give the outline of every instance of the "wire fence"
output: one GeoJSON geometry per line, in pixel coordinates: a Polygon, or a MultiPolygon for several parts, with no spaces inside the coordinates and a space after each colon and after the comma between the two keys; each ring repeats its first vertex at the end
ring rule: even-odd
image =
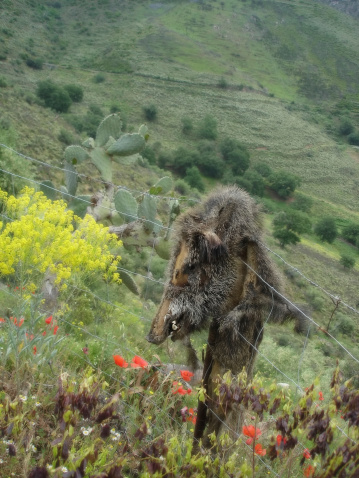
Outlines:
{"type": "MultiPolygon", "coordinates": [[[[299,383],[301,365],[309,339],[310,327],[315,326],[319,331],[324,331],[319,324],[286,297],[263,279],[250,265],[243,261],[245,265],[255,273],[262,282],[266,284],[271,291],[272,295],[272,307],[262,327],[261,333],[271,317],[274,305],[274,295],[281,297],[284,301],[293,307],[307,319],[309,323],[300,358],[298,364],[297,381],[287,374],[260,351],[257,346],[257,341],[253,344],[240,334],[241,338],[253,349],[252,360],[256,353],[263,358],[275,371],[284,377],[296,387],[294,388],[304,394],[303,389],[299,383]]],[[[151,261],[154,254],[153,246],[150,259],[147,265],[147,275],[125,268],[119,267],[120,272],[123,271],[139,277],[145,281],[144,294],[142,304],[142,315],[138,314],[123,306],[99,295],[89,289],[84,289],[68,282],[68,288],[81,293],[88,294],[94,299],[116,310],[127,313],[141,321],[151,321],[143,315],[144,308],[148,293],[147,285],[149,281],[157,284],[164,285],[163,281],[154,279],[151,275],[151,261]]],[[[123,350],[132,354],[136,355],[136,351],[123,343],[119,343],[100,336],[90,331],[86,328],[75,325],[63,318],[59,319],[69,327],[73,327],[99,342],[113,346],[114,351],[119,350],[123,350]]],[[[315,282],[308,278],[295,267],[286,262],[280,255],[270,249],[266,245],[262,244],[268,251],[276,256],[286,264],[297,272],[312,285],[319,288],[328,296],[332,299],[339,297],[327,291],[315,282]]],[[[358,363],[359,361],[335,336],[326,331],[323,332],[334,341],[351,359],[358,363]]],[[[15,178],[19,178],[41,187],[41,182],[14,173],[0,168],[1,172],[15,178]]],[[[221,421],[222,425],[232,433],[239,439],[244,442],[244,439],[238,431],[231,428],[211,408],[211,412],[221,421]]],[[[269,473],[279,476],[261,457],[257,457],[267,469],[269,473]]],[[[102,369],[102,372],[116,382],[117,381],[127,387],[127,384],[102,369]]],[[[151,367],[162,373],[163,371],[162,367],[156,363],[150,363],[151,367]]],[[[54,167],[41,161],[34,160],[34,158],[26,157],[25,158],[43,165],[54,167]]],[[[341,301],[341,303],[355,313],[359,313],[355,308],[341,301]]],[[[77,356],[83,360],[83,361],[96,368],[86,357],[77,356]]],[[[345,436],[354,442],[338,425],[336,425],[339,431],[345,436]]],[[[8,221],[13,219],[1,212],[1,217],[8,221]]],[[[9,149],[14,153],[25,157],[13,149],[1,144],[0,145],[9,149]]],[[[147,194],[149,193],[136,190],[127,189],[140,194],[147,194]]],[[[146,400],[152,401],[155,407],[159,407],[151,398],[146,396],[146,400]]],[[[170,419],[178,425],[180,422],[169,415],[170,419]]],[[[160,199],[174,199],[171,197],[162,197],[154,196],[160,199]]],[[[51,189],[61,194],[61,190],[49,187],[51,189]]],[[[9,294],[16,297],[12,292],[4,290],[9,294]]],[[[168,230],[168,226],[162,226],[162,229],[168,230]]],[[[105,208],[111,211],[117,211],[112,208],[105,208]]],[[[122,186],[112,185],[116,188],[122,188],[122,186]]],[[[90,205],[91,201],[85,201],[90,205]]],[[[148,343],[147,348],[152,347],[148,343]]],[[[67,195],[73,198],[76,196],[67,195]]],[[[65,170],[56,167],[56,169],[65,170]]],[[[142,220],[136,217],[136,220],[142,220]]],[[[126,406],[129,404],[125,401],[126,406]]],[[[245,444],[250,449],[249,445],[245,444]]]]}

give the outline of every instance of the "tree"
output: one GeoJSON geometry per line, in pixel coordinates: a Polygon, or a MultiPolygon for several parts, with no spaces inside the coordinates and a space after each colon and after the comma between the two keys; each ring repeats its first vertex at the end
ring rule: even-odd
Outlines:
{"type": "Polygon", "coordinates": [[[342,264],[344,268],[351,269],[354,267],[355,263],[355,259],[353,256],[346,254],[341,254],[340,260],[340,264],[342,264]]]}
{"type": "Polygon", "coordinates": [[[309,212],[313,204],[313,199],[308,196],[298,193],[296,193],[294,202],[291,205],[293,208],[307,213],[309,212]]]}
{"type": "Polygon", "coordinates": [[[297,176],[283,170],[276,173],[271,174],[268,179],[270,187],[278,194],[281,198],[286,199],[292,195],[297,186],[299,186],[301,182],[300,178],[297,176]]]}
{"type": "Polygon", "coordinates": [[[186,172],[184,179],[192,188],[195,188],[199,190],[197,191],[203,192],[204,190],[204,184],[200,174],[199,170],[196,166],[192,166],[192,167],[187,169],[186,172]]]}
{"type": "Polygon", "coordinates": [[[217,128],[217,121],[214,117],[210,115],[206,115],[200,123],[198,127],[198,136],[201,138],[205,139],[214,140],[216,139],[218,135],[217,128]]]}
{"type": "Polygon", "coordinates": [[[260,162],[254,166],[254,168],[261,176],[265,177],[265,178],[270,176],[272,174],[272,170],[271,169],[266,163],[260,162]]]}
{"type": "Polygon", "coordinates": [[[315,234],[324,242],[332,243],[337,237],[338,233],[337,227],[335,221],[332,217],[327,216],[322,218],[315,226],[314,229],[315,234]]]}
{"type": "Polygon", "coordinates": [[[273,235],[279,242],[282,248],[283,247],[288,244],[295,244],[300,242],[300,238],[298,234],[308,233],[311,229],[311,222],[309,218],[306,214],[299,211],[292,210],[287,212],[283,211],[280,212],[274,217],[273,222],[274,230],[273,235]]]}
{"type": "Polygon", "coordinates": [[[342,232],[341,234],[343,238],[352,244],[356,244],[359,238],[359,224],[355,224],[355,223],[350,222],[345,226],[343,227],[342,232]]]}
{"type": "Polygon", "coordinates": [[[186,135],[189,135],[193,130],[193,123],[191,119],[187,117],[183,117],[181,120],[182,124],[182,133],[186,135]]]}
{"type": "Polygon", "coordinates": [[[37,96],[44,101],[46,106],[55,110],[59,112],[67,112],[72,103],[72,101],[67,91],[63,88],[57,85],[50,80],[45,80],[38,83],[37,90],[37,96]]]}
{"type": "Polygon", "coordinates": [[[353,132],[348,136],[348,140],[349,144],[357,146],[359,146],[359,132],[353,132]]]}
{"type": "Polygon", "coordinates": [[[149,121],[155,121],[157,118],[157,108],[155,105],[151,104],[152,105],[145,106],[143,107],[143,111],[146,119],[149,121]]]}
{"type": "Polygon", "coordinates": [[[171,167],[180,174],[183,176],[188,168],[199,164],[200,158],[200,154],[196,151],[190,151],[185,148],[181,147],[174,151],[171,162],[171,167]]]}
{"type": "Polygon", "coordinates": [[[262,197],[264,194],[265,187],[265,183],[263,178],[258,172],[251,170],[250,171],[246,171],[243,176],[243,179],[249,182],[250,186],[250,191],[249,189],[250,194],[254,195],[255,196],[262,197]]]}
{"type": "Polygon", "coordinates": [[[354,127],[350,119],[346,118],[340,123],[339,128],[339,133],[344,136],[348,136],[350,134],[354,131],[354,127]]]}
{"type": "Polygon", "coordinates": [[[81,102],[83,98],[84,92],[82,87],[78,85],[72,84],[67,84],[69,85],[65,85],[64,88],[68,93],[70,97],[73,102],[81,102]]]}

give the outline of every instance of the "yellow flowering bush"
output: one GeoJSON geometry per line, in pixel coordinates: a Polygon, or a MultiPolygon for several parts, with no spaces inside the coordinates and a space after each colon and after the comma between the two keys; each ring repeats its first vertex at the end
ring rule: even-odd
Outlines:
{"type": "Polygon", "coordinates": [[[121,282],[116,268],[120,257],[115,258],[110,249],[122,245],[115,236],[108,233],[108,228],[96,223],[94,219],[88,215],[83,219],[79,218],[70,210],[66,210],[66,202],[49,200],[40,192],[36,192],[32,189],[25,188],[18,197],[10,196],[0,189],[0,201],[2,205],[3,215],[10,219],[0,224],[0,276],[16,275],[22,284],[29,284],[32,278],[47,271],[56,276],[55,283],[65,288],[65,283],[74,273],[81,272],[81,274],[99,272],[109,281],[121,282]]]}

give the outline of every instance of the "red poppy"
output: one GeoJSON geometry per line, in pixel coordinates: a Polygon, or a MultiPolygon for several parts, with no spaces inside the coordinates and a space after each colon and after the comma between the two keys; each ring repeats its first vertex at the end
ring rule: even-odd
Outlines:
{"type": "Polygon", "coordinates": [[[190,389],[184,389],[181,384],[178,384],[178,382],[173,382],[173,387],[172,394],[177,394],[177,393],[181,395],[191,394],[192,392],[192,390],[190,389]]]}
{"type": "Polygon", "coordinates": [[[307,478],[312,477],[314,473],[315,469],[312,465],[309,465],[308,467],[304,469],[304,476],[307,478]]]}
{"type": "Polygon", "coordinates": [[[42,334],[44,336],[46,336],[46,331],[44,330],[42,334]]]}
{"type": "Polygon", "coordinates": [[[5,319],[1,318],[0,319],[0,323],[5,323],[6,322],[5,319]]]}
{"type": "Polygon", "coordinates": [[[132,368],[145,368],[149,365],[147,361],[146,361],[142,358],[138,356],[136,356],[132,359],[132,363],[130,364],[132,368]]]}
{"type": "Polygon", "coordinates": [[[24,321],[24,318],[21,318],[19,322],[18,327],[21,327],[24,321]]]}
{"type": "Polygon", "coordinates": [[[59,327],[57,324],[54,328],[53,333],[53,335],[56,335],[59,327]]]}
{"type": "Polygon", "coordinates": [[[282,435],[277,435],[276,440],[278,448],[279,447],[281,447],[282,442],[284,446],[285,443],[286,445],[287,439],[284,437],[283,439],[282,435]]]}
{"type": "MultiPolygon", "coordinates": [[[[119,355],[113,355],[113,357],[115,364],[119,366],[119,367],[126,368],[128,367],[128,363],[126,362],[124,358],[119,355]]],[[[86,353],[85,350],[84,353],[86,353]]]]}
{"type": "Polygon", "coordinates": [[[37,348],[35,345],[33,348],[33,353],[35,356],[37,352],[37,348]]]}
{"type": "Polygon", "coordinates": [[[49,325],[51,324],[53,319],[52,320],[52,315],[50,316],[49,317],[45,319],[45,323],[49,325]]]}
{"type": "Polygon", "coordinates": [[[262,434],[261,430],[256,428],[252,425],[248,425],[250,426],[243,426],[242,431],[245,436],[249,437],[246,441],[247,444],[249,445],[256,439],[262,434]]]}
{"type": "Polygon", "coordinates": [[[305,449],[303,453],[303,457],[307,459],[310,459],[311,457],[311,455],[308,449],[305,449]]]}
{"type": "Polygon", "coordinates": [[[262,456],[266,455],[266,449],[263,449],[261,443],[260,445],[259,443],[255,445],[255,449],[254,450],[256,454],[262,456]]]}
{"type": "Polygon", "coordinates": [[[324,400],[323,394],[320,390],[319,395],[319,400],[322,401],[324,400]]]}
{"type": "Polygon", "coordinates": [[[187,370],[180,370],[181,377],[187,382],[189,382],[194,375],[195,374],[187,370]]]}

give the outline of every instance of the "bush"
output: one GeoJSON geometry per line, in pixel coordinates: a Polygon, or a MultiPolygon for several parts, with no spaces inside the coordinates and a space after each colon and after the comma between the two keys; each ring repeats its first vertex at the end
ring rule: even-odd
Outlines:
{"type": "Polygon", "coordinates": [[[147,120],[150,121],[155,121],[157,118],[157,109],[155,105],[151,104],[152,105],[144,106],[143,109],[144,115],[147,120]]]}
{"type": "Polygon", "coordinates": [[[83,98],[84,92],[82,87],[78,85],[72,84],[68,84],[70,85],[65,85],[64,88],[68,93],[70,97],[73,102],[81,102],[83,98]]]}
{"type": "Polygon", "coordinates": [[[299,193],[296,193],[293,203],[291,203],[291,207],[298,210],[308,213],[312,207],[313,203],[313,199],[309,197],[299,193]]]}
{"type": "Polygon", "coordinates": [[[355,265],[355,259],[353,256],[346,254],[341,254],[340,260],[340,264],[342,264],[344,268],[348,269],[352,269],[355,265]]]}
{"type": "Polygon", "coordinates": [[[272,174],[272,170],[271,169],[266,163],[260,162],[254,166],[254,168],[261,176],[265,177],[265,178],[270,176],[272,174]]]}
{"type": "Polygon", "coordinates": [[[105,74],[100,73],[96,74],[93,78],[93,81],[96,83],[101,83],[106,81],[106,76],[104,75],[105,74]]]}
{"type": "Polygon", "coordinates": [[[224,89],[228,88],[228,84],[227,80],[223,77],[221,77],[217,84],[218,87],[224,89]]]}
{"type": "Polygon", "coordinates": [[[192,188],[196,188],[198,191],[203,192],[205,188],[204,189],[204,184],[198,168],[196,166],[192,166],[192,167],[187,169],[186,172],[184,179],[192,188]]]}
{"type": "Polygon", "coordinates": [[[359,146],[359,132],[353,132],[348,136],[348,140],[349,144],[357,146],[359,146]]]}
{"type": "Polygon", "coordinates": [[[174,190],[178,193],[183,196],[186,196],[190,194],[190,188],[189,184],[185,181],[181,179],[180,179],[176,181],[174,185],[174,190]]]}
{"type": "Polygon", "coordinates": [[[344,136],[348,136],[350,134],[354,131],[354,127],[350,119],[344,119],[341,123],[339,127],[339,133],[344,136]]]}
{"type": "Polygon", "coordinates": [[[207,114],[199,124],[198,129],[198,137],[203,139],[214,140],[216,139],[218,135],[217,128],[217,123],[216,119],[212,116],[207,114]]]}
{"type": "Polygon", "coordinates": [[[182,133],[186,135],[189,135],[193,130],[193,123],[191,119],[187,117],[183,117],[181,120],[182,124],[182,133]]]}
{"type": "Polygon", "coordinates": [[[0,88],[6,88],[8,85],[6,81],[3,77],[0,77],[0,88]]]}
{"type": "Polygon", "coordinates": [[[354,332],[355,328],[353,320],[348,317],[344,315],[340,314],[340,317],[338,314],[338,321],[337,328],[342,334],[350,336],[353,332],[354,332]]]}
{"type": "Polygon", "coordinates": [[[271,174],[268,179],[270,187],[282,198],[285,199],[289,198],[294,192],[295,188],[300,185],[301,181],[299,177],[287,172],[283,170],[276,173],[271,174]]]}
{"type": "Polygon", "coordinates": [[[288,244],[295,244],[300,242],[300,238],[298,234],[308,233],[311,229],[311,223],[309,218],[306,214],[299,211],[290,210],[286,212],[282,211],[277,214],[276,215],[273,220],[274,231],[273,235],[279,242],[282,248],[283,247],[288,244]]]}
{"type": "Polygon", "coordinates": [[[43,100],[46,106],[55,110],[59,112],[67,112],[72,102],[70,97],[67,91],[59,86],[55,84],[50,80],[46,80],[38,83],[36,94],[42,100],[43,100]]]}
{"type": "Polygon", "coordinates": [[[75,143],[75,140],[72,134],[68,131],[64,129],[61,129],[57,139],[66,145],[71,145],[75,143]]]}
{"type": "MultiPolygon", "coordinates": [[[[173,154],[171,162],[171,167],[180,174],[183,176],[188,168],[199,164],[200,160],[200,154],[196,151],[189,151],[183,147],[179,147],[173,154]]],[[[162,166],[159,164],[160,168],[162,166]]]]}
{"type": "Polygon", "coordinates": [[[342,237],[349,242],[354,245],[356,245],[359,238],[359,224],[356,224],[351,222],[344,226],[341,233],[342,237]]]}
{"type": "Polygon", "coordinates": [[[327,216],[329,217],[324,217],[315,225],[314,230],[315,234],[324,242],[332,243],[336,238],[338,234],[337,227],[334,218],[327,216]]]}
{"type": "Polygon", "coordinates": [[[248,168],[250,164],[249,153],[247,150],[237,148],[228,153],[227,160],[228,164],[231,166],[232,170],[235,175],[243,175],[248,168]]]}
{"type": "Polygon", "coordinates": [[[43,66],[43,62],[41,59],[37,58],[28,58],[26,61],[26,65],[31,68],[38,70],[41,70],[43,66]]]}
{"type": "Polygon", "coordinates": [[[254,195],[255,196],[262,197],[264,194],[265,187],[265,183],[263,178],[260,174],[255,171],[251,170],[252,171],[246,171],[244,175],[243,174],[243,179],[249,182],[250,184],[250,191],[249,189],[250,194],[254,195]]]}
{"type": "Polygon", "coordinates": [[[225,170],[225,165],[222,159],[218,157],[216,153],[212,151],[211,153],[201,154],[195,163],[199,165],[200,169],[204,175],[214,178],[219,179],[223,176],[224,168],[225,170]]]}
{"type": "Polygon", "coordinates": [[[152,165],[156,164],[156,155],[154,149],[149,146],[147,146],[143,149],[145,150],[142,150],[141,155],[148,160],[149,164],[153,164],[152,165]]]}

